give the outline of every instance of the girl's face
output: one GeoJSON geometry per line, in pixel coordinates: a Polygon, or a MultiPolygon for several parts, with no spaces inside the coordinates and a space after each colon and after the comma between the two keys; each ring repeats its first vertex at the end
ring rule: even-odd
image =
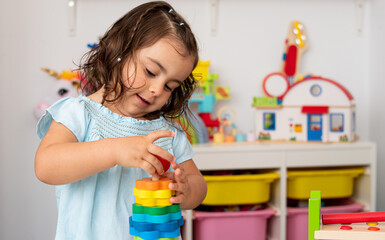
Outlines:
{"type": "Polygon", "coordinates": [[[142,120],[144,115],[153,112],[162,108],[168,100],[173,90],[181,85],[183,81],[187,78],[192,71],[195,59],[194,56],[183,56],[177,51],[180,50],[179,45],[172,44],[169,39],[161,39],[151,46],[138,51],[136,70],[133,62],[131,61],[124,67],[122,75],[122,81],[128,89],[124,94],[123,100],[119,102],[117,107],[120,114],[142,120]]]}

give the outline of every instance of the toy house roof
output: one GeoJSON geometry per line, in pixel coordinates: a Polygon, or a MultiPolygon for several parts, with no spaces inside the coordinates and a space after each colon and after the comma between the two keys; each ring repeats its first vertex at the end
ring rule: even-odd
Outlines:
{"type": "Polygon", "coordinates": [[[282,97],[282,101],[283,105],[324,105],[328,106],[335,105],[348,106],[352,105],[352,101],[354,100],[353,96],[345,87],[338,83],[330,79],[320,77],[316,76],[307,78],[301,81],[296,82],[289,87],[282,97]]]}

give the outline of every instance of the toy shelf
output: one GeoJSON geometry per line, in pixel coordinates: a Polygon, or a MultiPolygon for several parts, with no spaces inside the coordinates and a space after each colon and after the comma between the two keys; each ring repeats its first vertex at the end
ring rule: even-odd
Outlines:
{"type": "MultiPolygon", "coordinates": [[[[253,169],[267,169],[275,171],[280,174],[280,178],[272,185],[271,196],[269,203],[277,212],[270,222],[267,235],[268,239],[281,240],[286,240],[287,194],[287,170],[294,168],[303,168],[357,166],[363,167],[365,170],[364,174],[358,177],[355,181],[353,199],[358,202],[362,203],[365,207],[364,211],[375,211],[376,201],[376,145],[374,142],[356,141],[358,142],[346,143],[278,143],[264,142],[235,144],[202,144],[192,146],[195,152],[194,161],[200,170],[230,170],[253,169]]],[[[184,240],[193,240],[193,215],[191,210],[185,212],[184,240]]]]}

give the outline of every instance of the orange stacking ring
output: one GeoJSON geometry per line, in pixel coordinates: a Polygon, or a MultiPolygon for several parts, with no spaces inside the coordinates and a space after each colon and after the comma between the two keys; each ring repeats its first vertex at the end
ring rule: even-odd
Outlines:
{"type": "Polygon", "coordinates": [[[136,188],[139,189],[155,191],[156,190],[169,190],[168,184],[172,183],[172,180],[168,178],[160,178],[160,180],[156,181],[152,181],[152,179],[150,178],[144,178],[142,179],[136,180],[136,188]]]}

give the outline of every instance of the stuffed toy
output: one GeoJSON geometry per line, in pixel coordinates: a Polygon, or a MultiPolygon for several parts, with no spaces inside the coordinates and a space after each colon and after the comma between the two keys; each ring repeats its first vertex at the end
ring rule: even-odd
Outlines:
{"type": "Polygon", "coordinates": [[[57,101],[62,98],[71,96],[75,97],[80,95],[81,91],[80,80],[80,73],[76,71],[64,71],[60,74],[50,69],[42,68],[42,70],[46,72],[55,78],[56,82],[51,89],[49,94],[41,101],[37,105],[34,109],[34,115],[36,119],[40,119],[40,118],[45,112],[47,108],[57,101]]]}

